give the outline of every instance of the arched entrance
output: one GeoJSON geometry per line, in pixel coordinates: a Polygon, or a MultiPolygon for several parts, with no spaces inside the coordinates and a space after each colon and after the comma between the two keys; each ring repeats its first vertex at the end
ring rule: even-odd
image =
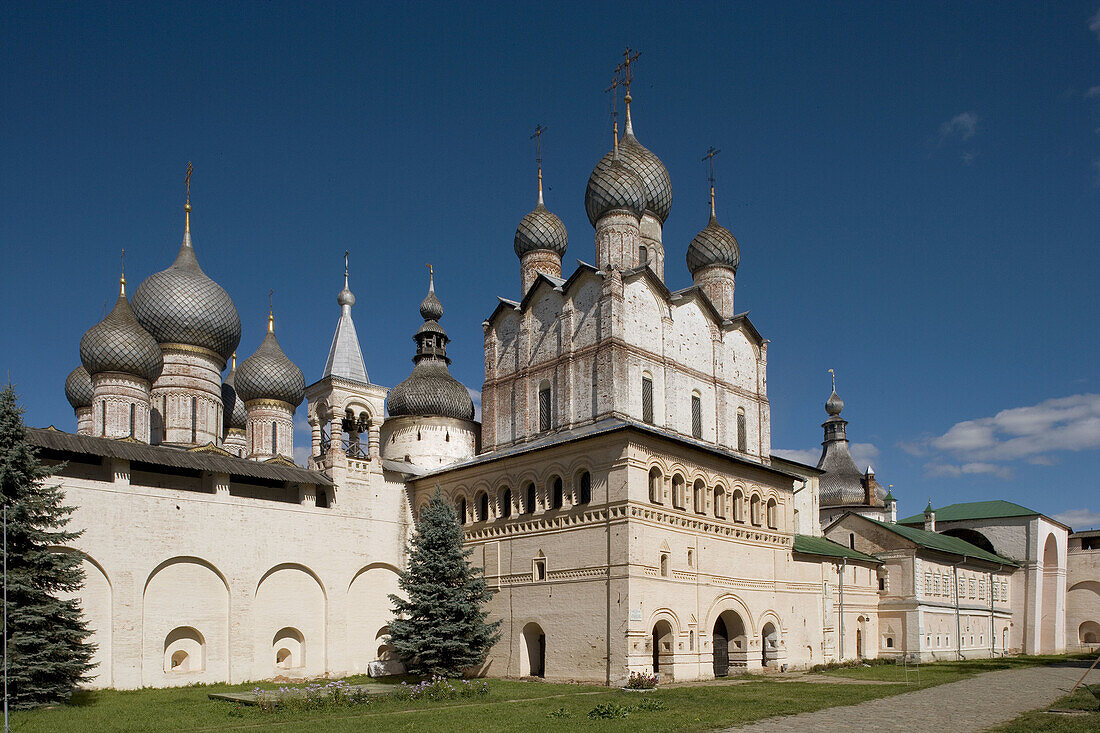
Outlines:
{"type": "Polygon", "coordinates": [[[1058,576],[1058,551],[1057,542],[1053,534],[1049,534],[1044,547],[1042,566],[1042,575],[1040,653],[1054,653],[1057,647],[1056,638],[1058,596],[1057,592],[1058,576]]]}
{"type": "Polygon", "coordinates": [[[673,639],[673,631],[670,623],[663,619],[657,621],[652,630],[652,662],[654,674],[663,673],[667,674],[671,673],[671,666],[674,658],[673,639]]]}
{"type": "Polygon", "coordinates": [[[779,645],[779,639],[777,629],[773,623],[769,622],[762,628],[762,665],[766,667],[774,665],[778,659],[779,645]]]}
{"type": "Polygon", "coordinates": [[[1084,621],[1079,628],[1079,639],[1081,644],[1086,645],[1095,645],[1100,643],[1100,624],[1094,621],[1084,621]]]}
{"type": "Polygon", "coordinates": [[[546,636],[538,623],[531,622],[524,626],[522,633],[521,656],[521,673],[526,676],[545,677],[546,636]]]}
{"type": "Polygon", "coordinates": [[[720,614],[716,620],[712,630],[713,665],[715,677],[727,676],[731,666],[745,667],[747,659],[747,640],[744,624],[741,618],[735,611],[728,610],[720,614]]]}

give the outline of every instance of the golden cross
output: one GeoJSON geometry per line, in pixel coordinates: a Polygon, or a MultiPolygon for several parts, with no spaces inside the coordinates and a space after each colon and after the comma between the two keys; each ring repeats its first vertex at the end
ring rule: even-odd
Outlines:
{"type": "Polygon", "coordinates": [[[430,263],[426,263],[426,267],[429,269],[430,277],[434,278],[434,271],[433,267],[430,263]]]}
{"type": "Polygon", "coordinates": [[[537,154],[536,161],[540,168],[542,160],[541,155],[541,135],[546,132],[547,128],[538,123],[534,132],[530,137],[530,139],[536,139],[537,147],[537,154]]]}
{"type": "Polygon", "coordinates": [[[621,71],[623,83],[626,88],[626,95],[630,96],[630,87],[633,77],[633,73],[631,70],[631,65],[636,62],[641,53],[634,51],[627,46],[623,54],[624,60],[617,66],[616,72],[618,75],[621,71]]]}
{"type": "Polygon", "coordinates": [[[708,179],[713,188],[715,182],[714,171],[714,157],[722,151],[711,146],[701,160],[708,162],[709,166],[709,175],[708,179]]]}
{"type": "Polygon", "coordinates": [[[273,289],[269,289],[269,313],[273,314],[273,289]]]}
{"type": "Polygon", "coordinates": [[[189,160],[188,164],[185,178],[186,194],[186,202],[189,206],[190,181],[193,171],[193,167],[191,162],[189,160]]]}

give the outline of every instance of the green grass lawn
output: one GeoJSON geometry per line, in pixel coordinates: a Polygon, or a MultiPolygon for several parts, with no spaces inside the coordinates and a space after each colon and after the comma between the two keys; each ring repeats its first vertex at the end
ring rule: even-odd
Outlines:
{"type": "Polygon", "coordinates": [[[1074,694],[1062,698],[1049,707],[1053,709],[1090,711],[1084,714],[1071,716],[1040,711],[1029,712],[1002,726],[993,729],[988,733],[1094,733],[1100,729],[1100,701],[1084,688],[1080,688],[1074,694]]]}

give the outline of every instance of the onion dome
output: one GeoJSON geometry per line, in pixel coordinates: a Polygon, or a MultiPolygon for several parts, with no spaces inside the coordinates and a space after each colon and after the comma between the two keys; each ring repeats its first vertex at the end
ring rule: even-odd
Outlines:
{"type": "Polygon", "coordinates": [[[838,396],[834,390],[826,402],[825,405],[826,412],[832,417],[839,416],[844,407],[844,401],[838,396]]]}
{"type": "Polygon", "coordinates": [[[163,365],[162,353],[156,340],[143,328],[135,317],[125,294],[125,278],[121,278],[120,293],[113,310],[100,322],[89,329],[82,337],[80,343],[80,355],[83,366],[89,375],[107,372],[119,372],[132,375],[153,383],[160,375],[163,365]]]}
{"type": "Polygon", "coordinates": [[[603,215],[615,209],[625,209],[639,219],[645,209],[644,184],[637,174],[629,168],[613,153],[609,153],[598,163],[589,178],[585,195],[585,210],[593,227],[603,215]]]}
{"type": "Polygon", "coordinates": [[[140,284],[133,298],[133,310],[138,320],[161,344],[174,343],[200,347],[213,351],[227,361],[239,345],[241,334],[241,325],[238,313],[228,293],[205,274],[199,265],[192,245],[189,227],[190,204],[186,205],[187,216],[183,242],[174,263],[167,269],[153,274],[140,284]]]}
{"type": "Polygon", "coordinates": [[[267,334],[256,352],[243,361],[236,375],[234,386],[240,399],[246,402],[259,399],[279,400],[295,407],[301,403],[304,397],[305,382],[303,373],[295,364],[288,359],[278,343],[273,330],[273,315],[269,315],[269,325],[267,334]]]}
{"type": "Polygon", "coordinates": [[[247,413],[243,402],[236,392],[235,384],[236,368],[236,356],[235,353],[232,357],[232,364],[229,372],[223,382],[221,389],[223,404],[223,429],[246,429],[247,421],[247,413]]]}
{"type": "Polygon", "coordinates": [[[692,275],[703,268],[712,265],[724,266],[736,272],[740,261],[740,254],[738,242],[730,231],[719,224],[715,213],[714,190],[712,185],[711,192],[711,207],[710,218],[706,227],[695,236],[687,250],[687,266],[692,275]]]}
{"type": "Polygon", "coordinates": [[[653,215],[663,224],[671,211],[672,199],[672,188],[668,171],[660,159],[638,141],[633,132],[630,110],[631,99],[628,93],[626,100],[626,111],[625,134],[619,146],[620,156],[626,165],[637,173],[644,185],[645,199],[645,210],[653,215]]]}
{"type": "Polygon", "coordinates": [[[417,352],[413,359],[415,366],[408,378],[394,387],[389,393],[387,400],[388,413],[392,417],[411,415],[446,417],[470,421],[474,420],[474,407],[468,390],[450,374],[448,367],[450,360],[446,354],[446,345],[450,340],[437,320],[442,316],[443,308],[434,291],[434,275],[427,296],[419,308],[425,322],[413,337],[417,344],[417,352]]]}
{"type": "Polygon", "coordinates": [[[65,395],[71,406],[75,409],[90,407],[93,399],[93,389],[90,376],[82,364],[70,372],[65,381],[65,395]]]}
{"type": "Polygon", "coordinates": [[[518,257],[535,250],[549,250],[560,257],[565,255],[568,242],[567,231],[561,219],[545,207],[543,198],[541,158],[538,173],[538,198],[536,208],[523,217],[516,231],[514,239],[514,249],[518,257]]]}

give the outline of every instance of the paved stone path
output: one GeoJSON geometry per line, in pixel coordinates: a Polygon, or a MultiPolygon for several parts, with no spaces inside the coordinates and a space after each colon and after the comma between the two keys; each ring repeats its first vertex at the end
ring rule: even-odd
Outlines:
{"type": "MultiPolygon", "coordinates": [[[[926,731],[938,733],[973,733],[1007,722],[1025,712],[1045,707],[1066,694],[1088,667],[1067,666],[1063,667],[1038,667],[990,672],[972,678],[848,706],[835,707],[808,713],[772,718],[729,730],[739,733],[804,733],[808,731],[850,731],[882,733],[916,733],[926,731]]],[[[1100,684],[1100,669],[1095,669],[1086,682],[1100,684]]]]}

